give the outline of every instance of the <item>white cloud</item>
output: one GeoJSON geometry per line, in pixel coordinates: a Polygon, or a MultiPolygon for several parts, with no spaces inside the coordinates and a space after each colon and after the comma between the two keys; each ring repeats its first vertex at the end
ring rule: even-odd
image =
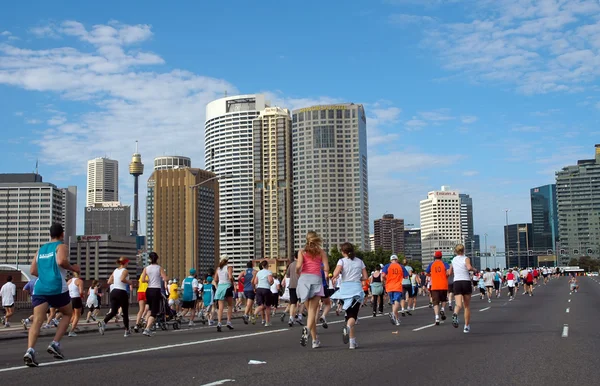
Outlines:
{"type": "Polygon", "coordinates": [[[396,25],[403,26],[407,26],[417,24],[431,23],[437,21],[433,17],[427,16],[416,15],[404,14],[393,14],[388,17],[389,23],[396,25]]]}
{"type": "Polygon", "coordinates": [[[477,171],[471,170],[469,171],[465,171],[461,174],[463,174],[463,176],[472,177],[477,175],[480,173],[477,171]]]}
{"type": "Polygon", "coordinates": [[[47,124],[52,126],[56,126],[64,124],[67,120],[64,116],[55,116],[53,117],[47,121],[47,124]]]}
{"type": "Polygon", "coordinates": [[[29,28],[29,32],[37,37],[42,38],[59,38],[59,34],[55,32],[54,27],[55,26],[49,25],[45,25],[47,26],[34,27],[30,29],[29,28]]]}
{"type": "Polygon", "coordinates": [[[42,123],[42,121],[38,119],[26,119],[25,122],[27,124],[31,124],[33,125],[42,123]]]}
{"type": "Polygon", "coordinates": [[[462,116],[461,118],[461,122],[465,124],[470,124],[475,123],[478,119],[478,117],[470,115],[466,115],[468,116],[462,116]]]}
{"type": "Polygon", "coordinates": [[[12,33],[8,31],[4,31],[0,33],[0,36],[4,36],[7,37],[12,35],[12,33]]]}
{"type": "Polygon", "coordinates": [[[413,115],[412,119],[409,120],[404,123],[405,128],[410,131],[420,130],[422,128],[427,126],[427,122],[424,121],[413,115]]]}
{"type": "Polygon", "coordinates": [[[390,123],[397,122],[402,110],[400,108],[392,106],[393,107],[381,108],[374,108],[370,110],[370,113],[374,115],[381,123],[390,123]]]}
{"type": "Polygon", "coordinates": [[[16,116],[23,116],[24,114],[23,112],[19,111],[18,111],[13,114],[16,116]]]}
{"type": "Polygon", "coordinates": [[[456,118],[450,115],[449,114],[450,110],[449,109],[441,108],[443,109],[439,109],[431,111],[419,112],[419,115],[424,119],[428,121],[435,122],[447,121],[455,119],[456,118]]]}
{"type": "Polygon", "coordinates": [[[546,117],[557,113],[560,112],[560,109],[547,109],[549,110],[541,111],[535,111],[531,113],[532,116],[541,117],[546,117]]]}

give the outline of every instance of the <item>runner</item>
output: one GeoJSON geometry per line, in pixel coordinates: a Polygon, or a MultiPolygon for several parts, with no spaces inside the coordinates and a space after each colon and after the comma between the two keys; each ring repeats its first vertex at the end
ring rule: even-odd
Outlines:
{"type": "Polygon", "coordinates": [[[530,269],[529,269],[525,277],[526,283],[527,292],[531,298],[532,294],[533,296],[534,278],[533,271],[530,269]]]}
{"type": "Polygon", "coordinates": [[[113,272],[109,278],[107,283],[110,285],[113,284],[113,288],[110,293],[110,311],[105,317],[103,321],[98,322],[99,334],[104,335],[107,323],[114,317],[118,315],[120,309],[122,310],[123,320],[125,330],[124,337],[129,337],[131,333],[129,327],[129,297],[127,291],[127,286],[131,285],[127,268],[129,261],[127,258],[122,256],[116,262],[118,266],[113,272]]]}
{"type": "Polygon", "coordinates": [[[442,251],[435,251],[434,256],[434,261],[430,264],[426,270],[426,272],[431,278],[431,289],[435,319],[435,325],[440,326],[440,316],[442,320],[446,320],[446,316],[444,310],[445,305],[447,301],[448,285],[448,271],[450,267],[444,262],[442,260],[442,251]]]}
{"type": "Polygon", "coordinates": [[[83,303],[82,298],[84,291],[83,285],[83,281],[79,278],[79,274],[74,272],[73,277],[69,280],[68,285],[69,294],[71,299],[71,303],[73,308],[73,316],[71,320],[70,329],[68,336],[73,337],[77,336],[76,332],[75,332],[83,310],[83,303]]]}
{"type": "Polygon", "coordinates": [[[427,294],[427,285],[426,287],[427,281],[427,276],[424,271],[419,274],[420,283],[419,288],[419,294],[422,296],[426,296],[427,294]]]}
{"type": "Polygon", "coordinates": [[[163,295],[161,291],[162,286],[169,280],[163,268],[157,263],[159,258],[158,254],[154,252],[149,253],[150,264],[142,270],[141,281],[148,284],[146,291],[146,299],[149,306],[150,313],[144,330],[143,335],[150,337],[154,335],[154,334],[151,330],[157,316],[160,312],[161,304],[163,301],[163,295]]]}
{"type": "Polygon", "coordinates": [[[499,298],[500,298],[500,294],[501,276],[499,270],[500,269],[495,269],[494,272],[493,284],[496,297],[499,298]]]}
{"type": "Polygon", "coordinates": [[[208,321],[208,325],[211,326],[214,324],[214,293],[215,293],[213,284],[213,280],[212,276],[207,276],[207,277],[203,286],[203,302],[204,308],[203,315],[208,321]]]}
{"type": "Polygon", "coordinates": [[[136,322],[134,326],[134,330],[137,334],[139,331],[139,329],[143,327],[144,317],[147,313],[149,309],[146,299],[146,291],[148,287],[148,283],[141,282],[141,275],[138,284],[137,298],[138,302],[139,310],[136,317],[136,322]]]}
{"type": "Polygon", "coordinates": [[[252,261],[248,261],[246,270],[240,273],[238,278],[238,282],[243,279],[244,287],[244,295],[246,299],[246,305],[244,314],[242,318],[244,323],[248,324],[250,314],[254,318],[252,311],[255,298],[254,277],[258,271],[254,270],[252,261]]]}
{"type": "Polygon", "coordinates": [[[509,269],[509,270],[506,276],[507,285],[509,293],[509,301],[512,301],[514,297],[515,283],[515,276],[512,269],[509,269]]]}
{"type": "Polygon", "coordinates": [[[267,327],[271,326],[271,314],[270,310],[272,303],[272,298],[271,285],[275,283],[272,272],[268,268],[269,266],[268,261],[265,260],[260,263],[261,270],[254,276],[254,285],[256,288],[256,302],[258,306],[252,320],[255,325],[256,317],[264,312],[265,316],[264,318],[265,322],[264,326],[267,327]]]}
{"type": "Polygon", "coordinates": [[[392,324],[398,326],[400,325],[399,314],[400,303],[403,295],[403,287],[402,283],[404,278],[408,276],[408,272],[403,266],[398,263],[398,258],[395,254],[390,257],[390,263],[385,266],[382,271],[382,278],[384,279],[386,292],[388,293],[390,302],[392,303],[392,311],[390,314],[390,319],[392,324]]]}
{"type": "Polygon", "coordinates": [[[420,280],[418,275],[413,271],[412,270],[410,275],[411,285],[411,291],[409,294],[408,306],[407,310],[410,310],[414,312],[416,308],[417,297],[418,293],[418,285],[420,284],[420,280]]]}
{"type": "Polygon", "coordinates": [[[298,252],[296,252],[292,259],[293,260],[287,269],[287,273],[286,274],[289,279],[289,294],[290,298],[289,302],[289,319],[288,324],[291,328],[295,322],[302,325],[302,314],[299,312],[297,313],[298,298],[297,293],[297,288],[299,276],[296,270],[298,252]]]}
{"type": "Polygon", "coordinates": [[[95,316],[95,312],[98,308],[99,301],[98,294],[98,288],[99,284],[97,280],[93,280],[92,284],[88,291],[88,296],[86,300],[86,307],[89,309],[86,320],[86,324],[90,322],[90,318],[96,322],[95,316]]]}
{"type": "Polygon", "coordinates": [[[378,264],[375,268],[375,272],[371,275],[370,282],[372,298],[373,308],[373,317],[375,317],[378,309],[381,316],[383,313],[383,295],[384,291],[382,279],[381,268],[378,264]]]}
{"type": "Polygon", "coordinates": [[[179,287],[177,281],[177,279],[173,279],[168,288],[169,295],[168,297],[168,301],[169,307],[173,310],[177,312],[178,311],[179,303],[179,287]]]}
{"type": "Polygon", "coordinates": [[[579,285],[575,276],[574,275],[570,278],[569,282],[570,286],[570,293],[572,294],[573,292],[577,293],[579,288],[579,285]]]}
{"type": "Polygon", "coordinates": [[[193,267],[189,272],[189,276],[183,280],[182,284],[183,290],[183,299],[182,312],[181,316],[183,317],[187,315],[187,313],[191,313],[191,316],[188,325],[190,327],[194,326],[195,311],[196,307],[197,295],[199,285],[198,281],[196,277],[196,271],[193,267]]]}
{"type": "Polygon", "coordinates": [[[464,245],[460,244],[455,247],[455,252],[456,256],[453,259],[450,268],[449,274],[454,274],[454,291],[456,304],[452,318],[452,324],[455,328],[459,328],[459,322],[458,315],[463,307],[464,309],[464,313],[465,323],[463,333],[470,333],[470,304],[472,292],[471,279],[469,273],[471,271],[478,272],[471,264],[470,258],[469,258],[464,255],[465,250],[464,245]]]}
{"type": "Polygon", "coordinates": [[[299,276],[297,290],[297,294],[308,310],[307,321],[307,327],[303,327],[301,338],[301,345],[306,347],[308,340],[308,333],[310,332],[312,339],[312,349],[320,348],[320,342],[317,335],[317,329],[316,320],[318,313],[320,298],[324,293],[323,282],[321,276],[321,267],[323,267],[323,271],[327,276],[329,272],[328,258],[325,252],[321,247],[323,239],[315,232],[307,232],[306,242],[305,247],[298,252],[298,259],[296,265],[296,272],[299,276]]]}
{"type": "Polygon", "coordinates": [[[346,324],[343,328],[342,333],[344,344],[349,344],[349,349],[355,349],[358,347],[355,335],[355,326],[364,296],[364,292],[361,287],[361,280],[364,281],[368,279],[366,268],[363,261],[355,256],[353,244],[345,243],[340,246],[343,258],[338,260],[333,276],[336,281],[341,274],[341,281],[340,290],[332,294],[331,298],[341,300],[346,314],[345,318],[346,324]]]}
{"type": "Polygon", "coordinates": [[[403,258],[403,264],[402,262],[404,268],[408,274],[404,277],[402,282],[403,288],[403,296],[401,302],[401,313],[404,318],[405,314],[412,315],[408,306],[405,310],[405,305],[408,305],[409,301],[409,297],[412,291],[412,286],[410,276],[413,271],[412,267],[407,266],[407,260],[403,258]]]}
{"type": "Polygon", "coordinates": [[[5,328],[10,327],[10,319],[14,313],[14,306],[16,294],[16,285],[12,282],[13,278],[10,274],[7,278],[7,282],[0,288],[0,296],[2,299],[2,305],[5,311],[4,324],[5,328]]]}
{"type": "Polygon", "coordinates": [[[29,331],[28,348],[24,356],[24,363],[30,367],[38,367],[34,348],[39,336],[40,329],[49,306],[56,308],[64,315],[58,326],[53,340],[46,350],[57,359],[65,359],[59,343],[67,329],[72,315],[72,307],[65,277],[67,271],[80,273],[79,266],[69,264],[69,252],[67,246],[63,244],[64,236],[64,231],[61,224],[53,224],[50,228],[51,241],[42,246],[33,260],[30,269],[31,274],[38,277],[34,287],[32,302],[34,313],[33,323],[29,331]]]}
{"type": "Polygon", "coordinates": [[[450,274],[447,279],[448,281],[448,307],[450,311],[453,311],[453,303],[452,305],[454,294],[454,275],[450,274]]]}
{"type": "Polygon", "coordinates": [[[542,269],[542,273],[544,285],[546,285],[548,283],[549,269],[547,267],[543,267],[542,269]]]}
{"type": "Polygon", "coordinates": [[[488,303],[491,303],[491,298],[493,294],[494,285],[494,281],[495,273],[491,272],[490,268],[486,268],[486,270],[483,276],[484,284],[485,284],[486,292],[488,300],[488,303]]]}
{"type": "Polygon", "coordinates": [[[272,285],[270,286],[271,296],[271,308],[272,316],[274,316],[279,304],[279,294],[281,290],[281,282],[278,276],[274,274],[273,279],[274,279],[272,285]]]}
{"type": "MultiPolygon", "coordinates": [[[[321,316],[318,321],[322,324],[323,328],[328,329],[327,316],[331,309],[332,305],[330,297],[335,291],[332,280],[328,278],[328,275],[324,271],[324,267],[322,264],[321,269],[321,275],[323,283],[323,296],[321,296],[321,304],[323,308],[321,316]]],[[[367,286],[367,294],[368,292],[368,284],[367,286]]]]}
{"type": "Polygon", "coordinates": [[[479,275],[478,287],[480,292],[480,298],[482,301],[485,297],[486,291],[487,293],[485,282],[484,275],[479,275]]]}
{"type": "Polygon", "coordinates": [[[220,262],[216,277],[217,290],[214,299],[218,301],[218,310],[217,317],[218,321],[217,328],[218,333],[222,331],[222,317],[226,301],[228,305],[227,316],[227,323],[226,325],[228,329],[233,330],[232,320],[233,306],[233,267],[228,265],[228,257],[223,257],[220,262]]]}
{"type": "Polygon", "coordinates": [[[237,280],[236,295],[236,299],[235,310],[242,310],[244,300],[246,300],[245,296],[244,295],[244,288],[245,278],[241,273],[237,280]]]}
{"type": "MultiPolygon", "coordinates": [[[[33,290],[35,283],[38,279],[34,277],[24,286],[23,290],[29,297],[30,299],[33,294],[33,290]]],[[[33,319],[33,314],[26,318],[22,320],[21,319],[21,323],[26,331],[28,329],[28,325],[33,319]]]]}

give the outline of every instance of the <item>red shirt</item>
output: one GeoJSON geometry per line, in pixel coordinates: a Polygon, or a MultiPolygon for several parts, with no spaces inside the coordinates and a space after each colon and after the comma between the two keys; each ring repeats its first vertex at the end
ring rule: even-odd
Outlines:
{"type": "Polygon", "coordinates": [[[243,275],[239,281],[238,279],[238,292],[244,292],[244,285],[245,279],[243,275]]]}
{"type": "Polygon", "coordinates": [[[514,282],[515,277],[513,273],[508,273],[506,277],[507,280],[513,280],[514,282]]]}
{"type": "Polygon", "coordinates": [[[533,271],[534,278],[535,277],[539,276],[539,273],[537,269],[533,271]]]}
{"type": "Polygon", "coordinates": [[[526,281],[529,283],[532,283],[533,281],[533,274],[530,272],[529,272],[526,277],[526,281]]]}

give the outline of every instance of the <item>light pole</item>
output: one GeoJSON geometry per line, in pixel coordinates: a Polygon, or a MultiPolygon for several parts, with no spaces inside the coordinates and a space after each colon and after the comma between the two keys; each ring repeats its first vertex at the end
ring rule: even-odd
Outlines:
{"type": "MultiPolygon", "coordinates": [[[[195,232],[195,225],[197,214],[197,209],[192,213],[191,230],[191,252],[193,260],[192,264],[196,265],[197,254],[195,250],[197,238],[195,232]]],[[[190,192],[211,181],[233,177],[233,174],[225,174],[223,175],[218,175],[207,179],[197,184],[190,186],[190,192]]],[[[215,193],[218,194],[218,192],[215,193]]]]}
{"type": "Polygon", "coordinates": [[[339,214],[344,213],[348,213],[353,212],[356,210],[353,208],[349,208],[347,209],[343,209],[339,211],[329,215],[325,216],[326,226],[326,230],[325,241],[324,243],[326,247],[326,255],[329,256],[329,251],[330,253],[329,246],[329,220],[334,217],[335,217],[339,214]]]}
{"type": "Polygon", "coordinates": [[[509,213],[510,209],[504,209],[505,213],[505,222],[506,226],[505,237],[505,255],[506,265],[507,267],[510,265],[509,262],[510,261],[508,256],[506,253],[506,252],[509,248],[509,238],[508,234],[509,228],[508,229],[509,224],[508,217],[508,211],[509,213]]]}

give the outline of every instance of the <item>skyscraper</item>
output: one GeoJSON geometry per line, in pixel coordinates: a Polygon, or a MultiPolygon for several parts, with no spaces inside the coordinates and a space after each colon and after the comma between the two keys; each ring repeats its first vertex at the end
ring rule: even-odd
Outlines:
{"type": "Polygon", "coordinates": [[[466,252],[468,256],[475,256],[475,243],[477,242],[474,237],[473,208],[473,202],[471,197],[467,194],[463,194],[459,194],[460,206],[460,213],[461,229],[462,237],[466,252]]]}
{"type": "Polygon", "coordinates": [[[289,110],[276,107],[264,109],[254,123],[253,129],[254,145],[253,151],[254,163],[254,255],[255,259],[275,259],[279,258],[290,259],[293,253],[292,180],[291,138],[291,119],[289,110]]]}
{"type": "Polygon", "coordinates": [[[154,170],[163,170],[183,168],[187,167],[191,167],[191,160],[189,157],[179,156],[159,156],[154,159],[154,170]]]}
{"type": "Polygon", "coordinates": [[[93,235],[106,234],[111,236],[126,237],[131,235],[130,223],[131,215],[131,207],[121,205],[120,202],[105,202],[86,207],[84,218],[84,235],[93,235]]]}
{"type": "Polygon", "coordinates": [[[561,260],[562,265],[567,264],[570,258],[578,258],[584,255],[600,258],[600,144],[595,144],[595,159],[578,160],[577,165],[567,166],[556,173],[556,191],[558,214],[561,260]]]}
{"type": "Polygon", "coordinates": [[[87,182],[87,195],[86,206],[92,206],[97,203],[106,202],[114,202],[119,200],[118,195],[118,161],[105,158],[98,158],[88,161],[87,182]]]}
{"type": "Polygon", "coordinates": [[[43,182],[42,175],[33,174],[0,174],[0,263],[6,264],[23,265],[31,265],[31,259],[42,244],[48,242],[50,238],[49,230],[51,225],[55,223],[61,223],[65,231],[65,243],[75,237],[77,190],[74,186],[66,188],[57,188],[54,184],[43,182]]]}
{"type": "Polygon", "coordinates": [[[421,230],[417,228],[418,229],[412,229],[404,230],[404,241],[405,255],[407,259],[411,260],[415,260],[422,261],[422,249],[421,234],[421,230]]]}
{"type": "Polygon", "coordinates": [[[394,254],[405,254],[404,225],[404,219],[395,219],[393,214],[384,214],[382,218],[374,220],[375,249],[381,249],[384,251],[392,252],[394,254]]]}
{"type": "Polygon", "coordinates": [[[520,224],[510,224],[504,227],[505,253],[508,267],[519,267],[521,268],[537,266],[537,257],[533,255],[533,240],[532,223],[522,223],[520,224]]]}
{"type": "Polygon", "coordinates": [[[314,106],[292,111],[292,136],[294,211],[294,228],[295,250],[305,245],[305,238],[308,231],[318,231],[324,238],[324,247],[328,250],[345,242],[349,242],[364,250],[369,249],[369,218],[366,119],[363,105],[348,103],[347,104],[314,106]]]}
{"type": "Polygon", "coordinates": [[[432,262],[435,250],[441,250],[444,256],[450,258],[453,254],[453,250],[456,245],[463,242],[462,228],[461,203],[458,191],[451,191],[448,186],[442,186],[440,191],[432,191],[428,193],[427,199],[420,201],[420,215],[421,231],[422,253],[422,261],[424,265],[432,262]]]}
{"type": "Polygon", "coordinates": [[[219,184],[214,174],[200,169],[190,168],[175,169],[154,171],[149,178],[149,184],[153,184],[153,249],[160,257],[160,263],[170,277],[182,279],[187,276],[189,269],[194,268],[203,274],[210,268],[215,268],[219,258],[219,229],[218,224],[219,212],[219,184]]]}
{"type": "Polygon", "coordinates": [[[226,175],[230,177],[220,180],[220,253],[228,257],[235,273],[241,272],[245,268],[247,261],[254,260],[254,196],[253,151],[253,122],[267,106],[263,95],[242,95],[222,98],[209,103],[206,108],[205,139],[205,166],[207,170],[218,175],[226,175]]]}
{"type": "Polygon", "coordinates": [[[558,239],[558,215],[556,195],[556,185],[552,184],[533,188],[530,191],[532,220],[533,244],[533,249],[536,254],[540,255],[553,255],[558,239]]]}

